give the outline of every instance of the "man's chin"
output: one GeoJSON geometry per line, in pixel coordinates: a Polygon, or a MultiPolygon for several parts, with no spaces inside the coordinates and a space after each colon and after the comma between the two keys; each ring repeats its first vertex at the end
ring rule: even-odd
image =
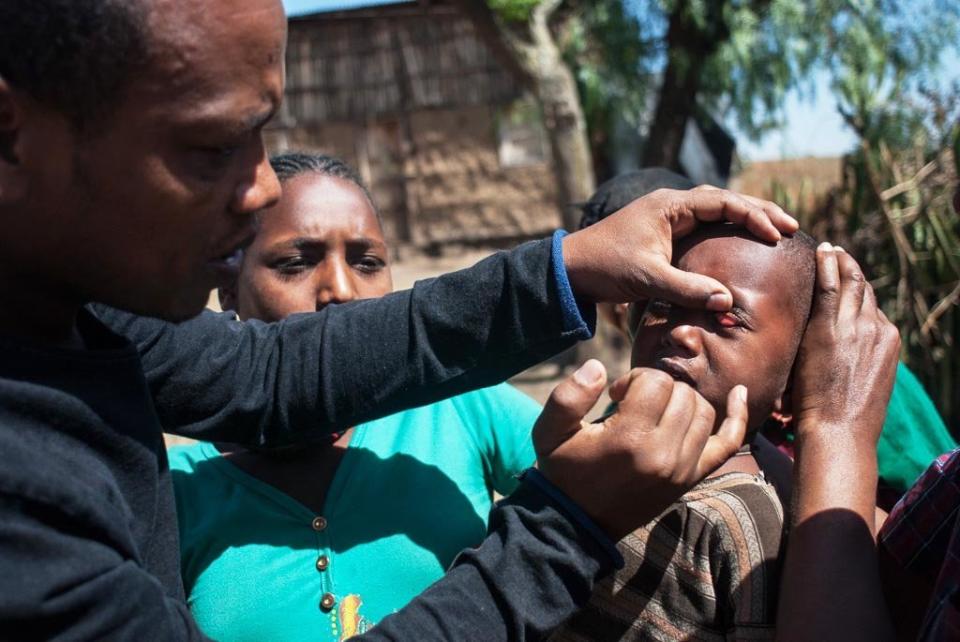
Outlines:
{"type": "Polygon", "coordinates": [[[189,320],[199,315],[205,308],[210,298],[210,292],[197,291],[188,293],[180,293],[176,296],[162,300],[149,300],[145,298],[137,298],[114,302],[106,301],[102,302],[117,308],[142,316],[152,317],[171,322],[177,323],[189,320]]]}

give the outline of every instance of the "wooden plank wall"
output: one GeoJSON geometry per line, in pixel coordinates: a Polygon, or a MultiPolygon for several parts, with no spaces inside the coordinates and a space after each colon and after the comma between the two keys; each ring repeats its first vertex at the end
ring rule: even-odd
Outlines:
{"type": "Polygon", "coordinates": [[[392,240],[419,246],[524,238],[543,234],[560,223],[554,202],[555,186],[547,163],[515,168],[500,168],[497,150],[497,110],[521,96],[521,90],[476,35],[470,22],[445,5],[441,4],[406,6],[291,21],[287,63],[287,85],[284,107],[270,135],[272,149],[314,149],[336,154],[357,168],[370,187],[392,240]]]}

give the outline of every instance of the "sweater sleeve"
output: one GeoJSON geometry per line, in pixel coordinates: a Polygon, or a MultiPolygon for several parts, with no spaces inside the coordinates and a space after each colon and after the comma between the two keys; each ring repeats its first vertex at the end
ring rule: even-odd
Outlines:
{"type": "Polygon", "coordinates": [[[555,502],[528,480],[522,483],[511,497],[499,503],[492,511],[488,536],[479,547],[461,552],[446,575],[400,611],[386,618],[358,640],[459,640],[481,639],[490,641],[542,639],[588,601],[596,581],[613,570],[615,562],[606,549],[576,519],[569,519],[555,502]]]}
{"type": "Polygon", "coordinates": [[[133,341],[138,348],[164,430],[202,440],[273,446],[313,439],[349,426],[499,382],[591,335],[596,314],[575,300],[564,278],[558,238],[524,244],[513,251],[497,253],[471,268],[417,283],[414,288],[378,299],[329,306],[317,313],[294,315],[279,323],[241,322],[210,312],[178,325],[140,317],[96,305],[95,312],[109,327],[133,341]]]}
{"type": "Polygon", "coordinates": [[[102,533],[89,532],[89,523],[63,511],[60,506],[0,492],[0,550],[4,551],[0,565],[0,630],[26,639],[127,640],[207,640],[197,627],[182,599],[167,595],[157,579],[104,540],[102,533]]]}

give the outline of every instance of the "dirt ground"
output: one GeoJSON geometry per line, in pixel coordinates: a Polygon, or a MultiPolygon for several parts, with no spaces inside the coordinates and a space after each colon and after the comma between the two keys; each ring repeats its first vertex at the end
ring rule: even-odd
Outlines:
{"type": "MultiPolygon", "coordinates": [[[[573,372],[575,363],[595,355],[604,362],[612,378],[627,371],[628,355],[626,350],[614,351],[609,347],[602,351],[603,357],[598,353],[597,340],[581,344],[580,352],[566,353],[545,363],[524,371],[511,379],[511,383],[541,404],[545,402],[552,390],[565,375],[573,372]]],[[[417,281],[471,266],[490,254],[493,250],[469,249],[449,249],[441,257],[432,257],[410,251],[401,252],[400,257],[391,265],[395,290],[410,288],[417,281]]],[[[604,395],[588,417],[597,417],[609,401],[604,395]]],[[[168,435],[166,439],[169,445],[191,443],[187,439],[168,435]]],[[[211,297],[209,307],[219,310],[215,292],[211,297]]]]}

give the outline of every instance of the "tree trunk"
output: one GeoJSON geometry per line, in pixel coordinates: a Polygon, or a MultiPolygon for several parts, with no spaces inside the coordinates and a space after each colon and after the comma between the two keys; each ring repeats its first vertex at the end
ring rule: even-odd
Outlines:
{"type": "Polygon", "coordinates": [[[641,165],[645,167],[661,166],[676,171],[680,169],[679,160],[687,122],[694,112],[704,66],[708,56],[715,52],[720,43],[709,36],[691,20],[687,1],[680,1],[671,15],[667,35],[668,59],[656,108],[644,148],[641,165]]]}
{"type": "Polygon", "coordinates": [[[556,178],[558,203],[564,227],[570,231],[577,230],[580,218],[580,211],[577,205],[588,200],[595,189],[595,177],[586,124],[575,79],[571,70],[562,59],[561,54],[550,32],[546,15],[539,15],[535,8],[531,26],[533,37],[533,63],[529,72],[534,80],[534,88],[543,112],[545,127],[552,152],[554,173],[556,178]]]}
{"type": "Polygon", "coordinates": [[[477,31],[506,68],[514,71],[523,84],[535,95],[542,110],[552,157],[552,165],[557,187],[557,203],[563,226],[572,231],[578,227],[580,213],[576,205],[589,199],[595,188],[595,178],[586,124],[574,75],[563,59],[549,26],[550,18],[563,0],[543,0],[532,10],[530,20],[518,31],[500,23],[484,0],[457,0],[460,9],[474,24],[477,31]]]}

